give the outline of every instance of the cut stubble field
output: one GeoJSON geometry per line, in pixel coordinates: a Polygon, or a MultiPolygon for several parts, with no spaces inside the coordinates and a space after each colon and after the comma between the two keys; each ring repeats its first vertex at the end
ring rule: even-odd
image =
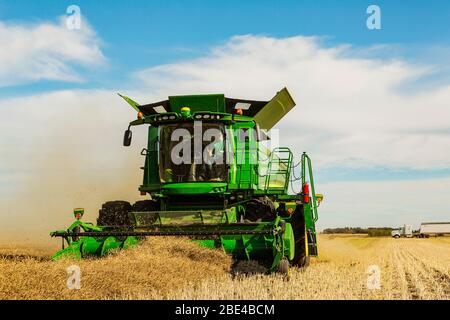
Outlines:
{"type": "Polygon", "coordinates": [[[253,263],[241,263],[234,266],[230,257],[220,251],[203,248],[185,239],[163,238],[153,238],[130,250],[117,252],[105,258],[79,261],[49,261],[49,250],[0,248],[0,299],[446,299],[450,299],[450,238],[410,239],[372,238],[365,236],[339,235],[319,235],[319,258],[311,259],[311,264],[305,271],[293,267],[289,282],[276,274],[268,276],[261,273],[261,267],[253,263]],[[74,263],[81,268],[81,290],[69,290],[66,285],[68,276],[66,268],[74,263]],[[377,276],[369,272],[375,268],[379,270],[380,287],[369,289],[367,280],[377,276]]]}

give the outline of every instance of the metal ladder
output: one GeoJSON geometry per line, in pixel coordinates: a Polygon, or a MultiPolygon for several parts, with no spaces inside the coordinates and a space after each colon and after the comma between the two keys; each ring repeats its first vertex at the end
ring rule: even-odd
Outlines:
{"type": "MultiPolygon", "coordinates": [[[[301,157],[301,177],[302,187],[308,180],[307,178],[308,176],[311,189],[310,191],[311,195],[311,217],[314,223],[316,223],[318,219],[318,205],[315,190],[314,180],[311,160],[307,154],[304,151],[301,157]]],[[[309,251],[312,256],[317,256],[317,237],[316,233],[315,228],[307,231],[309,251]]]]}
{"type": "Polygon", "coordinates": [[[310,186],[311,188],[311,196],[312,202],[311,206],[312,212],[312,217],[314,222],[317,222],[318,218],[318,213],[317,209],[318,207],[315,189],[311,160],[308,155],[304,151],[301,157],[301,169],[302,175],[301,179],[302,183],[302,187],[307,181],[307,174],[308,174],[310,186]]]}
{"type": "Polygon", "coordinates": [[[278,147],[274,148],[270,155],[267,171],[265,182],[265,189],[267,193],[285,193],[289,185],[292,166],[293,155],[290,149],[286,147],[278,147]],[[270,187],[271,181],[280,176],[284,176],[284,184],[280,187],[270,187]]]}

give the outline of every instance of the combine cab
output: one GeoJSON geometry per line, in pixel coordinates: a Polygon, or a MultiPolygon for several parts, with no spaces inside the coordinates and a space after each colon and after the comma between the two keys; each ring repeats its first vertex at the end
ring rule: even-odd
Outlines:
{"type": "Polygon", "coordinates": [[[131,204],[124,201],[114,201],[103,204],[96,225],[81,221],[82,209],[75,210],[76,221],[66,230],[51,232],[52,237],[63,237],[63,249],[54,255],[54,260],[67,256],[79,258],[90,255],[102,256],[113,248],[125,248],[135,245],[145,236],[186,236],[204,246],[223,249],[237,259],[258,260],[267,264],[269,272],[278,271],[288,273],[290,265],[303,267],[308,265],[310,256],[317,256],[317,246],[315,224],[318,218],[317,209],[323,196],[315,193],[311,161],[306,153],[301,154],[301,175],[295,179],[293,162],[294,156],[289,148],[277,147],[272,150],[265,147],[269,138],[268,131],[296,105],[286,89],[282,89],[271,101],[257,101],[227,98],[222,94],[206,95],[172,96],[168,100],[145,105],[140,105],[128,97],[122,96],[137,112],[137,119],[131,122],[125,132],[123,144],[129,147],[132,137],[131,127],[148,124],[148,145],[142,152],[145,157],[143,172],[143,182],[139,189],[143,196],[148,195],[148,199],[131,204]],[[289,194],[288,189],[293,180],[301,180],[301,193],[289,194]],[[69,246],[64,248],[65,241],[69,246]]]}

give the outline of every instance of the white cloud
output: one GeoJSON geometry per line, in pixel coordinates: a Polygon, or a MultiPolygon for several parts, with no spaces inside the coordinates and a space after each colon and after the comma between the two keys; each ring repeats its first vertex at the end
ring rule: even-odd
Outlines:
{"type": "Polygon", "coordinates": [[[238,36],[221,46],[213,49],[202,58],[150,68],[136,73],[136,78],[162,98],[168,94],[179,94],[197,92],[223,92],[232,97],[267,99],[284,86],[288,86],[298,105],[278,126],[282,142],[294,148],[298,153],[303,150],[309,151],[318,164],[333,166],[375,166],[422,168],[449,168],[450,161],[450,85],[437,87],[417,86],[415,91],[400,90],[412,81],[416,82],[433,71],[435,66],[414,65],[398,59],[384,60],[357,57],[359,50],[348,46],[327,48],[321,45],[320,39],[312,37],[294,37],[281,39],[253,36],[238,36]]]}
{"type": "Polygon", "coordinates": [[[76,81],[82,80],[75,66],[96,66],[104,63],[105,59],[100,49],[100,42],[85,18],[79,30],[69,30],[66,26],[64,18],[61,18],[58,23],[43,23],[31,25],[5,23],[0,21],[0,56],[0,87],[15,85],[41,80],[76,81]]]}

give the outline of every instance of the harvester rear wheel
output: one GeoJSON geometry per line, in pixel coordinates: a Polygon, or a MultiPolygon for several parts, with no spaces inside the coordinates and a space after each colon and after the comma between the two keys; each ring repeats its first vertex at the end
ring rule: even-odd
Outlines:
{"type": "MultiPolygon", "coordinates": [[[[136,202],[135,202],[132,207],[132,211],[135,212],[147,212],[156,211],[160,208],[158,208],[158,204],[153,200],[141,200],[136,202]]],[[[139,217],[140,224],[148,225],[154,223],[157,217],[156,215],[147,215],[139,217]]]]}
{"type": "Polygon", "coordinates": [[[135,202],[132,207],[132,211],[142,212],[149,211],[156,211],[157,209],[157,205],[155,201],[151,200],[141,200],[135,202]]]}
{"type": "Polygon", "coordinates": [[[256,198],[251,200],[246,204],[245,209],[245,220],[252,222],[271,221],[275,219],[276,215],[275,207],[273,202],[269,198],[265,197],[263,198],[256,198]]]}
{"type": "Polygon", "coordinates": [[[303,206],[302,205],[298,205],[294,213],[292,218],[291,223],[293,229],[295,242],[295,252],[294,257],[292,261],[292,265],[297,266],[303,268],[308,266],[310,259],[308,255],[308,250],[307,235],[305,221],[303,206]]]}
{"type": "Polygon", "coordinates": [[[103,204],[101,209],[99,211],[99,216],[97,220],[97,225],[102,226],[129,226],[133,225],[132,220],[130,216],[130,212],[132,208],[130,203],[126,201],[110,201],[103,204]]]}

